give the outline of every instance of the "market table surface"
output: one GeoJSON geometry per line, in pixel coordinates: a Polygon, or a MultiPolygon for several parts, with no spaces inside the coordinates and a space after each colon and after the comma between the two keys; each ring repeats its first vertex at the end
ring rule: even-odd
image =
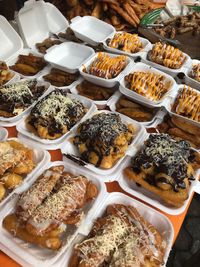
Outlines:
{"type": "MultiPolygon", "coordinates": [[[[190,200],[186,209],[182,214],[174,216],[173,215],[169,215],[163,212],[170,220],[173,225],[174,229],[174,241],[175,241],[178,235],[179,231],[181,227],[185,217],[190,204],[193,197],[193,195],[192,195],[190,200]]],[[[4,266],[7,267],[15,267],[20,266],[19,264],[14,261],[6,255],[4,253],[0,252],[0,267],[4,266]]],[[[127,193],[122,190],[117,182],[113,182],[111,183],[106,183],[108,193],[109,192],[122,192],[128,195],[127,193]]],[[[49,151],[51,155],[51,160],[54,161],[58,160],[62,160],[62,155],[60,150],[56,150],[54,151],[49,151]]],[[[15,137],[17,136],[17,132],[15,127],[9,127],[11,128],[7,128],[7,129],[9,133],[9,137],[15,137]]],[[[144,203],[148,205],[148,203],[145,203],[144,201],[144,203]]]]}

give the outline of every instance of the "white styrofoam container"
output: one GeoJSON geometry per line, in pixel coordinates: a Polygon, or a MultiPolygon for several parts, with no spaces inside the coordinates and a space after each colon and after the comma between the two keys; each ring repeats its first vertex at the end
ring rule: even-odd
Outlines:
{"type": "MultiPolygon", "coordinates": [[[[140,40],[142,43],[143,48],[138,52],[134,53],[126,52],[116,48],[111,48],[108,44],[108,39],[112,39],[114,36],[113,34],[112,38],[109,38],[105,41],[104,41],[103,45],[104,49],[110,52],[112,52],[118,54],[123,54],[133,58],[135,58],[139,56],[142,56],[144,52],[148,52],[152,47],[151,43],[150,42],[150,41],[145,38],[138,36],[140,40]]],[[[117,32],[115,33],[124,33],[121,31],[117,32]]]]}
{"type": "Polygon", "coordinates": [[[9,193],[0,203],[0,208],[6,204],[11,198],[12,200],[13,195],[17,193],[24,187],[24,185],[33,179],[34,175],[36,175],[40,169],[45,167],[46,165],[50,160],[50,155],[47,151],[43,150],[38,146],[34,146],[30,143],[28,142],[24,143],[21,139],[17,138],[10,138],[5,141],[14,140],[15,140],[20,143],[21,143],[25,146],[33,150],[34,158],[34,162],[36,163],[36,167],[31,171],[33,172],[30,173],[23,179],[22,184],[21,184],[9,193]]]}
{"type": "Polygon", "coordinates": [[[0,128],[0,141],[5,141],[6,140],[8,136],[8,132],[5,128],[1,127],[0,128]]]}
{"type": "Polygon", "coordinates": [[[80,229],[89,224],[89,218],[94,214],[102,200],[106,194],[106,188],[104,183],[99,179],[97,175],[92,174],[86,170],[76,165],[69,161],[62,162],[60,161],[49,163],[49,164],[42,168],[40,170],[34,177],[31,181],[24,186],[13,199],[9,201],[9,202],[1,212],[0,230],[1,234],[0,248],[7,254],[14,258],[18,262],[23,264],[23,266],[33,266],[35,267],[43,265],[44,267],[55,266],[54,264],[62,255],[67,253],[67,249],[69,248],[72,241],[76,236],[80,230],[80,229]],[[52,251],[30,244],[28,245],[23,241],[10,235],[2,226],[2,222],[4,217],[9,214],[14,212],[17,199],[19,194],[27,190],[37,179],[45,170],[58,165],[62,165],[65,167],[65,171],[72,173],[74,175],[83,175],[86,177],[96,185],[99,191],[97,198],[83,208],[85,215],[83,219],[77,228],[72,230],[68,237],[68,241],[60,250],[56,251],[52,251]]]}
{"type": "Polygon", "coordinates": [[[200,60],[194,60],[196,59],[192,60],[192,62],[189,68],[186,70],[185,75],[185,84],[191,86],[193,88],[200,90],[200,82],[199,82],[191,77],[191,73],[193,65],[200,64],[200,60]]]}
{"type": "MultiPolygon", "coordinates": [[[[173,106],[176,100],[176,96],[177,97],[179,92],[182,88],[187,87],[185,88],[190,87],[182,84],[178,86],[178,90],[175,92],[174,92],[173,96],[168,99],[170,100],[166,103],[165,107],[169,113],[169,114],[179,118],[183,118],[186,121],[199,127],[200,127],[200,122],[195,121],[189,118],[188,118],[185,116],[180,115],[172,111],[173,106]]],[[[200,92],[197,90],[193,88],[191,88],[191,89],[199,94],[200,94],[200,92]]]]}
{"type": "MultiPolygon", "coordinates": [[[[31,105],[20,114],[16,116],[8,118],[7,118],[0,116],[0,125],[3,126],[9,126],[10,123],[10,126],[16,125],[19,121],[19,120],[23,118],[23,116],[25,116],[28,112],[37,102],[39,100],[45,96],[47,94],[51,91],[51,87],[49,83],[45,82],[37,81],[37,85],[41,85],[45,86],[46,90],[38,99],[38,100],[37,100],[31,105]]],[[[17,81],[20,82],[21,82],[25,80],[24,78],[23,80],[17,81]]]]}
{"type": "Polygon", "coordinates": [[[82,64],[83,64],[94,54],[94,50],[92,48],[85,46],[84,45],[72,42],[65,42],[59,45],[56,45],[48,49],[47,52],[44,57],[46,61],[50,63],[52,66],[62,70],[70,73],[74,73],[78,71],[82,64]]]}
{"type": "MultiPolygon", "coordinates": [[[[100,175],[104,178],[104,181],[110,181],[116,179],[117,179],[120,170],[122,166],[122,161],[124,165],[125,161],[126,163],[126,156],[128,155],[132,155],[132,151],[134,147],[137,147],[138,143],[143,142],[143,139],[146,134],[145,128],[139,123],[122,114],[115,112],[113,112],[119,115],[123,123],[127,124],[131,124],[135,127],[136,131],[135,137],[127,150],[124,157],[123,157],[116,162],[112,168],[108,169],[104,169],[97,167],[90,163],[84,161],[80,159],[80,154],[78,150],[75,146],[71,141],[71,138],[75,136],[77,133],[76,134],[76,129],[73,131],[71,133],[63,144],[63,146],[61,150],[64,155],[68,155],[72,157],[72,161],[73,160],[79,164],[82,164],[86,168],[100,175]]],[[[97,111],[89,116],[88,117],[87,119],[92,117],[97,114],[104,112],[104,113],[114,113],[105,109],[100,111],[97,111]]]]}
{"type": "MultiPolygon", "coordinates": [[[[117,93],[118,92],[117,87],[115,88],[113,88],[113,95],[111,95],[111,97],[109,99],[105,100],[92,100],[99,110],[100,109],[105,109],[115,96],[117,93]]],[[[73,85],[70,89],[71,93],[78,95],[79,95],[79,93],[76,88],[77,86],[78,85],[82,83],[84,79],[82,78],[80,78],[77,82],[73,84],[73,85]]]]}
{"type": "Polygon", "coordinates": [[[130,73],[138,72],[153,73],[164,76],[165,78],[164,82],[165,82],[166,85],[169,81],[171,83],[170,87],[168,91],[160,100],[156,101],[151,100],[144,96],[143,96],[132,90],[128,89],[127,84],[127,83],[124,76],[120,81],[120,87],[119,89],[121,93],[141,103],[145,103],[153,107],[158,107],[163,106],[166,100],[173,92],[173,91],[177,90],[177,85],[174,79],[169,75],[163,72],[145,64],[140,62],[141,63],[136,63],[129,71],[129,72],[125,74],[127,75],[130,73]]]}
{"type": "Polygon", "coordinates": [[[71,20],[71,22],[70,26],[69,26],[74,33],[76,37],[83,41],[87,43],[95,46],[99,44],[99,43],[103,43],[106,39],[114,35],[115,31],[115,28],[111,25],[95,17],[91,16],[86,16],[82,17],[78,16],[71,20]]]}
{"type": "MultiPolygon", "coordinates": [[[[120,177],[118,181],[123,190],[132,195],[147,203],[152,206],[157,208],[162,211],[168,213],[166,214],[177,215],[183,213],[187,207],[193,194],[193,192],[196,192],[200,194],[200,183],[198,179],[200,173],[200,169],[198,169],[195,173],[195,181],[191,181],[191,184],[189,190],[189,196],[187,200],[185,200],[184,205],[178,208],[167,205],[159,196],[149,191],[141,186],[137,186],[135,182],[128,179],[124,173],[124,170],[121,170],[121,172],[120,177]]],[[[141,144],[139,149],[135,149],[133,157],[137,154],[137,152],[141,150],[142,146],[142,144],[141,144]]],[[[127,160],[127,166],[125,167],[131,166],[131,160],[130,158],[128,162],[127,160]]],[[[146,134],[146,139],[148,139],[149,134],[146,134]]]]}
{"type": "MultiPolygon", "coordinates": [[[[87,71],[90,65],[98,56],[98,53],[100,52],[97,52],[84,63],[79,69],[80,73],[84,78],[84,79],[89,81],[90,82],[101,86],[110,88],[116,86],[125,73],[128,72],[128,71],[134,63],[128,56],[127,58],[127,65],[121,73],[117,76],[115,78],[109,79],[102,78],[85,72],[83,70],[86,68],[87,71]]],[[[120,55],[107,53],[111,58],[116,57],[120,55]]]]}
{"type": "Polygon", "coordinates": [[[66,139],[77,127],[77,126],[89,116],[96,111],[96,108],[92,101],[82,96],[76,95],[75,95],[68,93],[67,96],[72,99],[79,100],[88,110],[87,112],[80,121],[69,130],[69,131],[59,138],[55,139],[56,140],[44,139],[40,138],[40,137],[27,129],[26,122],[27,117],[30,115],[30,111],[29,109],[29,113],[25,116],[21,122],[17,124],[17,128],[18,132],[22,134],[26,137],[31,138],[29,139],[43,144],[46,145],[46,149],[51,149],[51,145],[53,145],[53,146],[53,150],[55,146],[54,145],[60,145],[64,143],[66,139]]]}
{"type": "MultiPolygon", "coordinates": [[[[123,95],[118,91],[109,102],[108,105],[111,111],[115,112],[116,110],[116,105],[118,101],[123,95]]],[[[155,108],[158,109],[154,116],[153,116],[152,120],[143,122],[138,122],[141,124],[145,126],[150,125],[154,122],[157,117],[158,113],[159,115],[160,109],[161,108],[155,108]]],[[[152,109],[152,113],[154,108],[148,106],[147,104],[143,103],[139,103],[139,104],[152,109]]],[[[134,98],[134,100],[129,97],[126,98],[131,100],[137,103],[137,102],[134,98]]]]}
{"type": "Polygon", "coordinates": [[[167,217],[161,213],[154,209],[124,194],[115,192],[115,193],[108,194],[105,198],[101,203],[95,213],[91,219],[89,224],[85,225],[85,229],[81,231],[74,241],[65,255],[61,260],[64,266],[68,266],[72,255],[75,244],[82,242],[88,235],[91,230],[93,225],[97,218],[102,217],[105,212],[107,206],[115,204],[121,204],[125,205],[132,206],[137,209],[141,216],[147,221],[153,225],[158,230],[162,237],[162,238],[166,243],[166,248],[165,250],[163,267],[167,265],[166,264],[172,245],[174,234],[173,226],[167,217]]]}
{"type": "Polygon", "coordinates": [[[185,71],[191,64],[191,59],[188,54],[183,53],[186,58],[186,59],[183,65],[178,69],[172,69],[159,64],[149,60],[147,57],[147,54],[149,53],[145,53],[140,57],[142,58],[141,61],[146,64],[147,64],[164,72],[172,76],[173,77],[175,77],[178,73],[182,72],[186,72],[185,71]]]}

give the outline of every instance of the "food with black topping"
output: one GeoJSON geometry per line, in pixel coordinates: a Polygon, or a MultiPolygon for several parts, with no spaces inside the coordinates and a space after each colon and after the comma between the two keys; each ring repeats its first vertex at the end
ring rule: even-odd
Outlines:
{"type": "Polygon", "coordinates": [[[183,65],[186,60],[186,57],[182,51],[175,47],[164,43],[158,42],[154,44],[152,50],[149,51],[147,56],[149,60],[154,62],[160,65],[162,65],[171,69],[180,69],[183,65]]]}
{"type": "Polygon", "coordinates": [[[107,169],[112,168],[117,161],[124,156],[135,135],[136,131],[135,127],[131,124],[124,124],[118,114],[102,112],[83,122],[78,126],[77,133],[72,139],[73,144],[76,146],[81,156],[81,159],[85,161],[103,169],[107,169]]]}
{"type": "Polygon", "coordinates": [[[25,81],[21,81],[8,85],[7,85],[0,87],[0,116],[8,118],[10,117],[14,117],[21,114],[23,112],[42,96],[42,95],[46,90],[45,86],[42,86],[38,85],[36,80],[23,80],[25,81]]]}
{"type": "Polygon", "coordinates": [[[166,246],[166,242],[156,228],[141,216],[137,210],[132,206],[120,204],[113,204],[108,206],[104,215],[96,220],[87,238],[86,238],[81,242],[75,245],[69,265],[69,267],[98,267],[102,266],[119,267],[130,267],[128,266],[141,267],[145,266],[154,267],[158,267],[163,265],[164,257],[166,246]]]}
{"type": "Polygon", "coordinates": [[[173,139],[167,134],[151,134],[143,147],[132,160],[131,166],[127,167],[125,170],[125,174],[127,178],[135,182],[139,185],[159,196],[167,204],[174,207],[181,207],[186,199],[188,198],[191,181],[195,180],[195,171],[200,165],[200,155],[192,150],[189,142],[183,140],[177,141],[173,139]]]}
{"type": "Polygon", "coordinates": [[[79,122],[86,113],[88,109],[81,102],[75,99],[69,97],[65,91],[56,89],[38,102],[31,111],[26,121],[27,129],[36,134],[40,137],[44,139],[49,139],[53,140],[58,138],[62,136],[69,131],[75,124],[79,122]]]}
{"type": "Polygon", "coordinates": [[[14,73],[11,72],[8,67],[6,63],[5,62],[1,62],[0,60],[0,86],[4,85],[5,84],[11,80],[14,76],[14,73]]]}
{"type": "Polygon", "coordinates": [[[3,227],[12,235],[29,243],[53,250],[57,250],[63,246],[67,240],[68,236],[75,230],[77,226],[81,221],[84,215],[84,209],[86,205],[97,197],[98,193],[98,189],[96,185],[85,177],[81,175],[75,176],[65,171],[64,166],[60,165],[46,170],[33,184],[29,189],[21,194],[17,200],[15,212],[6,216],[3,221],[3,227]]]}
{"type": "Polygon", "coordinates": [[[199,82],[200,82],[200,63],[198,64],[194,64],[192,67],[191,74],[190,72],[190,77],[199,82]]]}
{"type": "Polygon", "coordinates": [[[17,187],[22,183],[24,178],[35,168],[36,164],[34,158],[33,150],[30,149],[26,147],[22,144],[17,141],[13,140],[7,140],[9,141],[0,142],[0,201],[1,201],[7,196],[17,187]]]}
{"type": "Polygon", "coordinates": [[[101,78],[108,79],[112,79],[116,77],[124,70],[128,63],[127,58],[127,57],[122,55],[120,56],[112,57],[108,54],[101,52],[99,52],[97,56],[87,69],[83,69],[83,71],[87,73],[101,78]]]}

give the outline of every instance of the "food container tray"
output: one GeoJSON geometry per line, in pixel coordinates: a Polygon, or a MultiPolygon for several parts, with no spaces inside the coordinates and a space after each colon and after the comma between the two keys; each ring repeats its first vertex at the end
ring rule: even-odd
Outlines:
{"type": "MultiPolygon", "coordinates": [[[[20,114],[16,116],[8,118],[7,118],[0,116],[0,125],[2,126],[6,125],[4,126],[9,126],[10,123],[10,126],[16,125],[20,119],[22,119],[28,112],[37,102],[37,101],[41,99],[45,96],[51,91],[51,87],[49,83],[45,82],[37,81],[37,85],[41,86],[45,86],[46,88],[46,90],[41,97],[37,98],[39,99],[37,100],[31,105],[20,114]]],[[[22,79],[24,80],[20,80],[19,82],[26,80],[27,79],[22,79]]]]}
{"type": "Polygon", "coordinates": [[[200,64],[200,60],[194,60],[196,59],[192,60],[191,64],[187,70],[185,72],[185,83],[193,88],[200,90],[200,82],[199,82],[196,80],[192,78],[190,74],[192,70],[192,66],[198,64],[200,64]]]}
{"type": "MultiPolygon", "coordinates": [[[[124,190],[128,193],[136,197],[154,207],[168,214],[174,215],[178,215],[184,212],[187,207],[194,192],[196,192],[200,194],[200,183],[198,180],[200,173],[200,169],[199,169],[195,172],[194,176],[196,180],[191,183],[189,190],[189,196],[187,200],[185,200],[184,205],[179,208],[175,207],[169,207],[160,197],[144,188],[141,186],[137,186],[135,182],[128,179],[125,175],[122,169],[119,177],[120,177],[118,181],[123,190],[124,190]]],[[[138,151],[142,148],[142,144],[141,143],[140,148],[136,148],[134,156],[136,155],[138,151]]],[[[128,162],[127,160],[127,165],[126,167],[130,166],[131,162],[131,158],[130,157],[128,162]]],[[[148,139],[149,134],[147,134],[145,139],[148,139]]]]}
{"type": "Polygon", "coordinates": [[[186,57],[186,59],[184,63],[181,68],[177,69],[172,69],[156,63],[152,61],[149,60],[147,56],[147,53],[145,53],[140,57],[142,58],[142,62],[153,67],[158,69],[172,76],[173,77],[175,77],[178,73],[183,72],[185,72],[186,68],[187,70],[188,68],[191,64],[191,59],[188,54],[183,53],[186,57]]]}
{"type": "Polygon", "coordinates": [[[5,141],[6,140],[8,136],[8,132],[5,128],[1,127],[0,128],[0,141],[5,141]]]}
{"type": "Polygon", "coordinates": [[[126,96],[127,96],[141,103],[145,103],[152,107],[158,107],[163,106],[165,102],[172,93],[177,90],[177,85],[175,81],[171,76],[167,74],[143,63],[137,63],[128,71],[130,72],[126,72],[126,75],[130,74],[128,73],[133,73],[138,71],[143,72],[154,73],[158,75],[161,75],[165,77],[165,83],[166,85],[169,81],[171,84],[169,91],[158,101],[154,101],[147,98],[129,89],[128,90],[127,83],[125,80],[125,77],[121,78],[120,83],[120,92],[126,96]]]}
{"type": "MultiPolygon", "coordinates": [[[[128,72],[129,68],[135,63],[128,57],[127,56],[127,61],[128,63],[124,70],[116,77],[111,79],[107,79],[95,76],[96,75],[92,75],[83,71],[85,68],[87,71],[90,65],[98,56],[98,52],[97,52],[84,63],[79,69],[80,72],[84,79],[89,81],[90,82],[101,86],[110,88],[116,86],[125,73],[128,72]]],[[[119,56],[119,55],[108,53],[107,54],[111,57],[115,57],[119,56]]]]}
{"type": "MultiPolygon", "coordinates": [[[[95,105],[96,105],[98,109],[105,109],[109,104],[111,100],[112,102],[113,97],[114,99],[115,97],[118,92],[117,87],[114,89],[113,87],[113,94],[109,99],[105,100],[92,100],[95,105]]],[[[76,88],[77,86],[78,85],[83,82],[83,80],[85,79],[81,78],[76,82],[72,84],[74,85],[70,88],[71,93],[78,95],[79,95],[79,93],[76,88]]]]}
{"type": "MultiPolygon", "coordinates": [[[[112,53],[121,54],[127,55],[128,56],[132,58],[137,58],[135,57],[141,56],[145,53],[149,51],[152,47],[151,43],[150,42],[150,41],[145,38],[138,36],[140,40],[142,43],[143,48],[138,52],[134,53],[126,52],[116,48],[113,48],[109,47],[108,42],[108,40],[113,38],[115,36],[113,35],[112,37],[107,39],[107,40],[104,41],[103,45],[104,49],[112,53]]],[[[117,32],[115,33],[124,33],[121,31],[117,32]]]]}
{"type": "Polygon", "coordinates": [[[166,264],[172,245],[174,234],[173,226],[167,217],[161,213],[142,203],[126,195],[121,193],[116,192],[114,193],[108,194],[105,198],[101,203],[96,211],[93,215],[91,219],[89,224],[85,227],[84,231],[79,232],[79,234],[73,242],[66,254],[62,260],[63,266],[68,266],[70,259],[72,255],[74,245],[80,242],[86,238],[92,228],[93,224],[97,218],[101,217],[104,213],[108,205],[117,204],[131,205],[136,208],[142,217],[156,227],[160,233],[163,239],[166,243],[166,248],[164,258],[164,262],[162,266],[166,266],[166,264]]]}
{"type": "MultiPolygon", "coordinates": [[[[50,155],[47,151],[43,150],[38,146],[33,146],[31,143],[27,142],[26,143],[21,140],[22,139],[16,138],[9,138],[8,141],[11,140],[15,140],[20,143],[21,143],[29,148],[33,150],[34,156],[34,161],[37,165],[36,166],[32,171],[32,172],[27,175],[23,180],[22,184],[17,187],[4,198],[0,203],[0,209],[10,200],[14,197],[12,196],[17,193],[23,188],[25,184],[30,182],[33,178],[40,170],[40,169],[45,167],[46,165],[50,160],[50,155]]],[[[1,141],[3,141],[2,139],[1,141]]]]}
{"type": "Polygon", "coordinates": [[[77,43],[71,42],[65,42],[59,45],[56,45],[48,49],[47,52],[44,57],[46,61],[50,63],[52,66],[62,70],[70,73],[74,73],[78,71],[78,70],[81,66],[83,64],[94,54],[94,50],[91,48],[77,43]]]}
{"type": "MultiPolygon", "coordinates": [[[[110,100],[108,104],[109,107],[112,112],[115,112],[116,110],[116,105],[118,101],[123,95],[118,91],[110,100]]],[[[143,122],[138,122],[141,124],[145,126],[153,124],[157,117],[161,109],[159,108],[158,107],[157,111],[153,117],[152,120],[143,122]]],[[[148,108],[152,108],[147,105],[149,104],[143,103],[142,103],[142,105],[148,108]]],[[[128,99],[133,100],[132,98],[128,97],[126,98],[130,98],[128,99]]],[[[133,101],[137,103],[137,100],[133,99],[135,100],[133,101]]]]}
{"type": "MultiPolygon", "coordinates": [[[[172,115],[176,117],[183,118],[187,121],[199,127],[200,127],[200,123],[184,116],[177,114],[176,113],[172,111],[172,108],[174,104],[179,91],[186,86],[187,88],[188,86],[182,84],[178,86],[178,90],[175,92],[174,92],[173,96],[169,98],[169,100],[166,104],[166,106],[165,106],[170,115],[172,115]]],[[[198,90],[191,88],[195,91],[199,94],[200,94],[200,92],[198,90]]]]}
{"type": "MultiPolygon", "coordinates": [[[[120,170],[122,166],[122,161],[124,165],[125,164],[127,155],[132,155],[132,151],[134,147],[137,147],[140,142],[143,142],[143,138],[145,137],[146,132],[144,126],[143,126],[139,123],[131,119],[130,118],[119,113],[113,112],[119,115],[123,123],[128,124],[132,124],[136,128],[136,132],[135,137],[127,150],[125,154],[125,156],[118,160],[114,166],[112,168],[108,169],[104,169],[96,167],[93,164],[85,162],[80,159],[80,155],[78,149],[73,145],[71,141],[70,141],[72,137],[76,135],[76,130],[73,130],[64,143],[62,149],[61,148],[62,153],[68,156],[72,156],[70,158],[79,164],[81,164],[86,168],[98,174],[101,174],[104,181],[114,181],[119,174],[119,170],[120,170]]],[[[90,118],[96,114],[103,113],[101,112],[108,113],[114,113],[106,110],[100,110],[102,111],[97,111],[89,116],[87,117],[90,118]]]]}
{"type": "Polygon", "coordinates": [[[0,230],[1,234],[1,242],[0,247],[3,251],[11,256],[15,255],[15,260],[20,263],[22,261],[25,263],[24,266],[35,266],[33,267],[42,266],[48,267],[50,266],[54,266],[54,264],[63,254],[67,254],[67,249],[69,248],[72,241],[76,236],[81,229],[84,228],[84,225],[88,225],[90,221],[90,217],[94,214],[97,208],[102,201],[106,192],[106,188],[103,182],[96,175],[92,174],[86,170],[74,164],[70,161],[60,162],[62,161],[57,161],[49,164],[39,169],[40,170],[33,178],[30,182],[26,184],[18,194],[13,197],[1,212],[0,230]],[[15,205],[19,194],[27,190],[40,175],[47,169],[54,166],[58,166],[60,165],[64,165],[66,171],[71,173],[75,175],[83,175],[96,184],[98,188],[99,192],[97,198],[85,207],[84,210],[86,214],[82,221],[76,230],[72,229],[68,236],[68,242],[59,250],[57,252],[44,249],[40,247],[29,244],[21,240],[10,235],[2,226],[3,218],[7,215],[11,213],[15,210],[15,205]]]}
{"type": "Polygon", "coordinates": [[[75,130],[79,124],[81,122],[84,120],[97,110],[96,109],[96,108],[92,101],[84,97],[78,95],[74,95],[69,93],[67,93],[67,95],[69,98],[78,100],[83,103],[84,106],[87,107],[88,111],[87,112],[79,122],[75,125],[66,133],[61,137],[54,140],[47,139],[43,139],[38,136],[27,129],[26,122],[27,117],[29,116],[31,111],[25,116],[21,122],[17,124],[17,128],[18,132],[22,134],[26,137],[27,137],[31,140],[33,140],[44,145],[46,145],[46,149],[51,149],[51,145],[53,145],[53,149],[54,149],[54,145],[60,145],[65,142],[66,138],[70,135],[71,132],[75,131],[75,130]]]}
{"type": "Polygon", "coordinates": [[[74,33],[76,37],[85,42],[92,45],[96,46],[100,43],[102,43],[108,38],[114,35],[115,31],[115,28],[111,25],[96,18],[97,17],[90,16],[86,16],[82,17],[78,16],[71,20],[71,22],[70,26],[69,26],[74,33]]]}

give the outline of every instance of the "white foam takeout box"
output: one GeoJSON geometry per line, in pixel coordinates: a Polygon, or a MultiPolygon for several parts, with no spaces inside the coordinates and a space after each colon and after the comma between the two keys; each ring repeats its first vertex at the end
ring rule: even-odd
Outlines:
{"type": "MultiPolygon", "coordinates": [[[[134,63],[135,62],[128,57],[126,57],[127,63],[126,67],[114,78],[110,79],[102,78],[85,72],[84,70],[86,70],[87,71],[92,63],[98,56],[99,52],[98,52],[94,54],[79,68],[80,73],[84,78],[84,79],[89,81],[90,82],[101,86],[110,88],[115,86],[119,84],[120,79],[124,76],[124,74],[128,72],[128,71],[134,63]]],[[[120,56],[116,54],[106,53],[108,55],[112,58],[120,56]]],[[[102,53],[101,51],[100,53],[102,53]]]]}
{"type": "MultiPolygon", "coordinates": [[[[150,109],[152,109],[152,112],[154,112],[154,109],[156,109],[155,113],[152,119],[153,120],[142,122],[138,122],[141,124],[145,126],[153,124],[157,117],[160,111],[160,108],[155,107],[155,108],[153,106],[153,108],[147,104],[146,103],[142,103],[142,104],[138,102],[135,98],[134,101],[131,97],[127,96],[126,97],[127,99],[134,102],[135,103],[141,105],[150,109]]],[[[112,98],[109,102],[108,105],[111,111],[114,112],[116,111],[116,105],[119,100],[123,95],[124,94],[120,94],[122,93],[118,91],[112,98]]]]}
{"type": "Polygon", "coordinates": [[[160,100],[156,101],[151,100],[144,96],[143,96],[132,90],[128,89],[127,84],[126,80],[125,82],[125,77],[120,78],[120,87],[119,89],[122,94],[139,102],[142,103],[146,104],[152,107],[159,107],[164,106],[169,97],[173,92],[177,90],[177,85],[174,79],[169,75],[155,68],[140,62],[133,65],[133,66],[130,70],[124,74],[127,75],[130,73],[138,72],[153,73],[155,74],[164,76],[164,82],[165,84],[170,83],[170,87],[168,91],[160,100]]]}
{"type": "MultiPolygon", "coordinates": [[[[184,212],[187,207],[194,192],[200,194],[200,183],[198,180],[200,173],[200,169],[196,170],[195,175],[194,174],[195,180],[190,182],[192,183],[191,184],[189,188],[189,196],[187,200],[185,200],[184,205],[179,208],[170,206],[163,201],[159,196],[149,191],[141,186],[136,185],[136,183],[125,176],[124,172],[124,168],[122,168],[120,173],[118,181],[123,190],[137,198],[162,211],[168,214],[174,215],[178,215],[184,212]]],[[[127,160],[125,168],[126,167],[131,166],[131,162],[132,158],[133,157],[141,150],[143,146],[144,141],[143,143],[140,143],[140,147],[134,148],[132,149],[134,150],[132,156],[127,160]]],[[[146,138],[143,139],[147,140],[150,134],[146,133],[146,138]]],[[[155,126],[157,124],[153,124],[150,128],[155,126]]],[[[197,152],[199,151],[194,150],[197,152]]]]}
{"type": "MultiPolygon", "coordinates": [[[[37,102],[38,101],[48,94],[51,90],[51,87],[49,83],[47,82],[37,81],[37,86],[45,86],[46,90],[40,97],[20,114],[13,117],[8,117],[8,118],[1,116],[0,117],[0,126],[10,127],[11,126],[15,126],[29,111],[37,102]]],[[[23,79],[17,82],[18,83],[25,81],[27,79],[23,79]]],[[[10,86],[10,83],[9,85],[6,86],[10,86]]],[[[12,85],[14,85],[13,83],[12,85]]]]}
{"type": "Polygon", "coordinates": [[[27,175],[23,180],[23,182],[8,194],[0,203],[0,208],[2,208],[9,200],[13,198],[14,194],[17,194],[21,189],[22,188],[33,179],[34,175],[37,175],[41,168],[44,168],[49,161],[50,163],[50,154],[46,151],[40,148],[39,146],[35,145],[34,146],[29,142],[23,142],[21,139],[17,138],[8,138],[10,139],[5,139],[0,141],[14,140],[33,150],[34,160],[35,164],[36,162],[36,166],[32,171],[32,172],[27,175]]]}
{"type": "Polygon", "coordinates": [[[151,48],[151,44],[147,39],[140,37],[139,37],[142,42],[143,46],[142,50],[136,53],[130,53],[123,51],[119,49],[112,48],[108,46],[108,41],[114,37],[115,33],[118,33],[113,26],[95,17],[91,16],[86,16],[82,17],[78,16],[71,20],[71,24],[69,25],[70,29],[74,32],[75,36],[81,40],[93,46],[97,46],[101,44],[103,44],[104,49],[110,52],[127,55],[131,57],[135,57],[140,56],[145,52],[150,50],[151,48]]]}
{"type": "Polygon", "coordinates": [[[89,224],[85,225],[85,227],[80,229],[81,230],[73,241],[67,252],[63,256],[60,260],[61,266],[68,266],[72,255],[74,246],[79,243],[86,239],[88,235],[91,230],[94,223],[97,219],[104,215],[106,208],[110,205],[117,204],[121,204],[129,206],[132,206],[137,209],[141,216],[155,227],[156,227],[161,235],[163,240],[166,244],[166,247],[164,255],[164,261],[162,267],[166,266],[166,264],[171,248],[173,240],[174,234],[173,226],[167,217],[158,211],[126,195],[121,193],[116,192],[114,193],[106,194],[104,198],[98,207],[93,215],[90,219],[89,224]]]}
{"type": "MultiPolygon", "coordinates": [[[[38,142],[45,149],[52,150],[57,149],[62,147],[70,133],[74,131],[82,121],[83,121],[96,111],[96,107],[92,101],[82,96],[70,94],[71,93],[67,93],[67,96],[72,99],[78,100],[79,101],[86,107],[88,111],[87,112],[79,122],[75,125],[66,133],[59,138],[55,139],[56,140],[44,139],[40,138],[40,137],[29,130],[26,125],[26,120],[29,115],[30,115],[30,110],[29,112],[17,125],[17,129],[19,133],[23,135],[24,137],[28,138],[29,142],[37,144],[38,142]]],[[[50,94],[53,90],[49,92],[50,94]]],[[[62,90],[65,91],[67,90],[62,90]]]]}
{"type": "Polygon", "coordinates": [[[96,211],[104,198],[106,194],[106,187],[101,178],[93,174],[88,170],[76,165],[70,161],[66,161],[64,162],[58,161],[49,163],[43,167],[33,176],[31,180],[22,187],[13,198],[9,201],[5,207],[0,213],[1,214],[0,229],[1,234],[0,249],[19,263],[23,266],[35,266],[33,267],[42,266],[46,267],[53,266],[64,266],[59,263],[61,258],[63,254],[66,255],[72,241],[77,235],[80,232],[82,232],[86,225],[89,225],[90,219],[96,211]],[[72,227],[68,226],[68,231],[67,236],[65,236],[66,243],[57,251],[53,251],[36,246],[37,245],[28,244],[22,240],[15,238],[2,227],[2,221],[5,216],[14,212],[16,203],[18,198],[21,193],[29,189],[31,186],[44,171],[52,167],[61,165],[65,166],[64,167],[65,171],[69,172],[76,176],[80,175],[84,175],[86,177],[96,185],[98,189],[98,194],[97,198],[83,208],[85,215],[80,223],[77,227],[72,227]]]}
{"type": "Polygon", "coordinates": [[[6,140],[8,136],[8,132],[5,128],[1,127],[0,128],[0,141],[2,141],[6,140]]]}
{"type": "Polygon", "coordinates": [[[193,88],[200,90],[200,82],[199,82],[193,78],[191,77],[191,73],[193,65],[200,64],[200,60],[197,60],[193,59],[189,68],[185,71],[185,75],[184,80],[185,78],[185,84],[192,87],[193,88]]]}
{"type": "MultiPolygon", "coordinates": [[[[73,130],[66,140],[63,144],[61,150],[64,156],[66,156],[78,164],[79,164],[90,170],[95,173],[101,175],[103,181],[106,182],[116,180],[118,177],[120,170],[126,162],[127,160],[127,155],[132,155],[132,151],[134,147],[137,147],[140,142],[142,142],[145,135],[145,130],[144,126],[128,117],[123,115],[119,113],[118,113],[123,123],[127,125],[128,124],[132,124],[134,127],[136,131],[132,142],[129,146],[125,154],[125,156],[120,159],[116,162],[112,168],[108,169],[104,169],[97,167],[94,165],[81,160],[79,151],[78,150],[74,144],[72,143],[71,138],[75,136],[77,133],[77,129],[73,130]]],[[[100,110],[102,111],[97,111],[92,114],[89,115],[87,119],[92,118],[94,115],[102,113],[113,113],[107,110],[100,110]]]]}

